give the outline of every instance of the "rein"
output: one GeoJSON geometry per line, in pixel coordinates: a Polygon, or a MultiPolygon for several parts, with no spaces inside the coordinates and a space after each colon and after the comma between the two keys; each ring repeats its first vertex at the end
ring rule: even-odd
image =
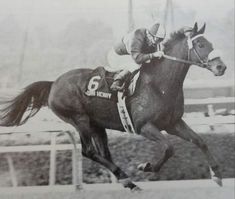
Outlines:
{"type": "Polygon", "coordinates": [[[175,61],[187,64],[199,65],[199,66],[204,68],[209,64],[205,63],[200,63],[191,61],[178,58],[164,54],[163,57],[169,60],[175,61]]]}

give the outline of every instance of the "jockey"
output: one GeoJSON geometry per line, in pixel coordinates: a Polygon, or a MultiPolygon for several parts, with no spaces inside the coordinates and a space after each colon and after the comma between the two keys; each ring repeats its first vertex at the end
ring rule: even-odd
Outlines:
{"type": "MultiPolygon", "coordinates": [[[[156,57],[160,59],[164,54],[162,47],[160,44],[164,40],[166,33],[165,29],[162,24],[156,23],[149,30],[145,28],[140,28],[133,31],[124,36],[120,42],[115,45],[114,46],[114,51],[119,55],[131,55],[131,56],[134,61],[136,66],[135,70],[139,68],[143,63],[147,63],[151,61],[154,57],[156,57]]],[[[115,78],[113,83],[111,86],[111,90],[116,91],[124,90],[123,89],[125,81],[130,75],[134,70],[130,72],[129,70],[123,69],[115,78]]]]}

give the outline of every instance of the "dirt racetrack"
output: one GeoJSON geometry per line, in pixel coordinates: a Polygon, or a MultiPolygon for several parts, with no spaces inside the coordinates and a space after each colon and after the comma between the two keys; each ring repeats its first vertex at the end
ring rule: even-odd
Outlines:
{"type": "Polygon", "coordinates": [[[120,184],[104,184],[84,185],[83,190],[78,191],[74,191],[72,186],[59,186],[51,188],[45,187],[41,187],[11,188],[4,188],[0,189],[0,198],[3,199],[76,199],[74,198],[81,199],[234,199],[234,179],[224,179],[223,182],[224,186],[220,187],[210,180],[194,180],[174,181],[170,181],[148,182],[137,183],[143,190],[139,192],[132,192],[123,188],[120,184]]]}

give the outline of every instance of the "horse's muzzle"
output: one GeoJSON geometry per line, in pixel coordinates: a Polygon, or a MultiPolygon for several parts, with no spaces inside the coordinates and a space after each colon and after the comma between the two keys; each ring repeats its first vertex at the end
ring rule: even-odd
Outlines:
{"type": "Polygon", "coordinates": [[[221,65],[217,65],[219,66],[216,66],[216,70],[219,72],[213,74],[215,74],[215,76],[220,76],[224,75],[225,72],[227,68],[221,65]]]}
{"type": "Polygon", "coordinates": [[[217,76],[222,76],[224,74],[227,67],[226,66],[223,62],[220,57],[216,57],[218,58],[215,58],[211,60],[208,63],[208,67],[206,68],[213,72],[214,75],[217,76]]]}

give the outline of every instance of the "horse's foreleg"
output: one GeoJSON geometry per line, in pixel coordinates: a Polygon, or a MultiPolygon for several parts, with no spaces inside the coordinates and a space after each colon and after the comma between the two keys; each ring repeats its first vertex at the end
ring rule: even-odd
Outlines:
{"type": "Polygon", "coordinates": [[[146,123],[141,129],[140,134],[148,139],[157,143],[159,143],[160,146],[162,146],[162,155],[158,161],[153,163],[149,163],[149,162],[141,164],[138,167],[138,169],[148,172],[158,172],[166,161],[173,155],[173,148],[171,144],[167,139],[159,130],[154,124],[150,123],[146,123]]]}
{"type": "Polygon", "coordinates": [[[216,161],[213,156],[209,150],[207,145],[206,144],[201,138],[201,137],[194,132],[183,120],[180,120],[179,122],[175,124],[175,126],[167,130],[168,133],[171,134],[178,136],[185,140],[193,143],[201,149],[201,150],[204,154],[209,164],[210,168],[211,176],[214,181],[221,186],[222,186],[222,178],[218,163],[216,161]]]}

